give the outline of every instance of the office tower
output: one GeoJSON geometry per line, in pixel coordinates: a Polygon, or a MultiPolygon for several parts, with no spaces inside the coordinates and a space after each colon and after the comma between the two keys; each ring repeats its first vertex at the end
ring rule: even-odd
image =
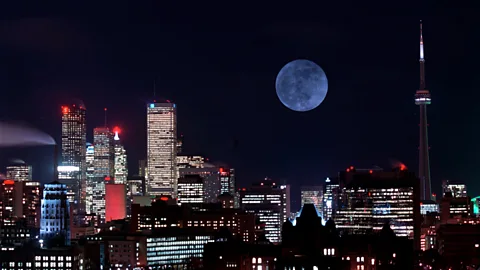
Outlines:
{"type": "Polygon", "coordinates": [[[11,226],[15,225],[15,222],[21,219],[25,219],[25,226],[32,228],[39,228],[39,219],[37,212],[40,206],[40,183],[32,181],[23,181],[3,180],[0,185],[0,227],[11,226]]]}
{"type": "Polygon", "coordinates": [[[30,165],[22,164],[18,164],[14,165],[11,165],[6,167],[6,178],[9,179],[16,181],[32,181],[32,168],[30,165]]]}
{"type": "Polygon", "coordinates": [[[139,160],[139,174],[137,175],[144,177],[146,177],[148,173],[147,174],[148,170],[147,165],[147,160],[139,160]]]}
{"type": "Polygon", "coordinates": [[[126,204],[127,210],[127,217],[131,217],[131,206],[134,202],[134,198],[137,198],[141,196],[144,196],[145,188],[145,177],[141,176],[132,176],[127,178],[127,182],[126,186],[127,192],[127,200],[126,204]]]}
{"type": "Polygon", "coordinates": [[[55,181],[44,185],[43,194],[43,198],[41,201],[41,212],[40,239],[44,240],[54,237],[63,237],[67,246],[70,242],[70,217],[69,204],[67,198],[67,186],[55,181]]]}
{"type": "Polygon", "coordinates": [[[339,185],[338,181],[327,178],[325,181],[325,192],[323,198],[323,208],[322,213],[323,217],[322,222],[326,223],[325,222],[332,218],[333,211],[336,210],[337,202],[338,197],[339,185]]]}
{"type": "Polygon", "coordinates": [[[176,160],[178,169],[183,168],[204,168],[205,164],[205,160],[203,156],[193,155],[177,155],[176,160]]]}
{"type": "Polygon", "coordinates": [[[313,204],[322,217],[323,215],[323,186],[302,186],[301,189],[301,206],[303,207],[304,204],[313,204]]]}
{"type": "MultiPolygon", "coordinates": [[[[214,203],[218,202],[218,195],[225,193],[230,193],[232,185],[234,185],[234,170],[223,167],[219,167],[213,166],[215,167],[193,168],[179,168],[179,177],[183,177],[187,175],[198,175],[203,178],[204,190],[204,203],[214,203]]],[[[233,189],[233,195],[235,192],[233,189]]]]}
{"type": "Polygon", "coordinates": [[[381,231],[385,224],[390,224],[390,226],[397,236],[403,236],[411,239],[415,239],[416,245],[419,235],[420,220],[419,197],[419,183],[414,173],[406,171],[356,170],[351,170],[347,172],[341,172],[339,178],[340,186],[342,187],[339,205],[333,216],[338,229],[346,233],[355,234],[366,234],[370,232],[377,232],[381,231]]]}
{"type": "Polygon", "coordinates": [[[58,182],[66,185],[67,189],[67,199],[71,202],[76,204],[79,202],[81,194],[80,195],[81,190],[80,189],[81,182],[78,177],[80,168],[76,166],[58,166],[57,171],[58,169],[58,182]]]}
{"type": "Polygon", "coordinates": [[[178,178],[178,186],[177,190],[178,194],[178,205],[187,204],[199,204],[203,203],[204,195],[203,197],[204,187],[203,180],[201,176],[197,175],[185,175],[185,176],[178,178]]]}
{"type": "Polygon", "coordinates": [[[116,184],[126,184],[128,174],[127,161],[127,156],[126,151],[121,143],[119,136],[120,130],[117,126],[114,129],[114,135],[115,133],[114,140],[114,179],[116,184]]]}
{"type": "Polygon", "coordinates": [[[419,123],[420,131],[419,154],[419,176],[421,184],[421,200],[431,200],[431,188],[430,169],[429,156],[428,135],[427,112],[427,105],[431,104],[431,98],[429,90],[425,90],[425,68],[424,49],[422,29],[422,24],[420,21],[420,60],[419,58],[420,66],[420,86],[415,95],[415,104],[419,105],[420,111],[420,125],[419,123]]]}
{"type": "Polygon", "coordinates": [[[270,179],[266,179],[259,183],[255,184],[248,188],[245,188],[240,191],[241,205],[244,210],[248,213],[253,213],[265,227],[264,226],[266,238],[273,243],[277,243],[281,242],[281,233],[282,225],[286,220],[290,211],[289,201],[290,197],[289,190],[289,186],[285,185],[278,185],[270,179]]]}
{"type": "Polygon", "coordinates": [[[106,209],[105,207],[106,215],[106,221],[126,219],[126,188],[125,184],[105,184],[106,194],[106,209]]]}
{"type": "Polygon", "coordinates": [[[177,155],[181,153],[182,153],[183,147],[182,149],[183,144],[183,140],[184,138],[183,133],[177,140],[177,155]]]}
{"type": "Polygon", "coordinates": [[[152,195],[165,195],[175,197],[176,193],[177,172],[176,165],[177,139],[176,105],[168,101],[160,103],[150,103],[147,108],[147,161],[148,175],[146,179],[147,183],[147,194],[152,195]]]}
{"type": "Polygon", "coordinates": [[[457,198],[463,197],[467,197],[467,187],[465,184],[459,183],[453,183],[445,179],[442,183],[443,197],[444,197],[449,193],[450,193],[452,197],[457,198]]]}
{"type": "Polygon", "coordinates": [[[86,152],[86,206],[86,211],[87,215],[92,213],[93,198],[93,189],[95,185],[94,180],[94,145],[90,143],[87,143],[86,152]]]}
{"type": "MultiPolygon", "coordinates": [[[[80,184],[76,187],[72,187],[80,190],[73,191],[80,196],[80,210],[85,209],[86,185],[86,109],[83,103],[77,104],[66,105],[61,107],[62,113],[62,139],[61,143],[62,151],[62,166],[69,166],[78,167],[79,169],[72,177],[76,178],[80,184]]],[[[56,166],[61,164],[55,164],[56,166]]]]}
{"type": "Polygon", "coordinates": [[[104,127],[94,128],[94,165],[93,188],[92,209],[93,213],[99,215],[102,222],[105,218],[105,182],[113,180],[112,179],[114,163],[113,135],[108,128],[104,127]]]}

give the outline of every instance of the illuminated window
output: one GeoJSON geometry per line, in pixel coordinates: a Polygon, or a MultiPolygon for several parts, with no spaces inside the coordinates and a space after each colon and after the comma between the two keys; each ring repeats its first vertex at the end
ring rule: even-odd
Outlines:
{"type": "Polygon", "coordinates": [[[252,264],[255,264],[256,262],[256,258],[254,256],[252,259],[252,264]]]}

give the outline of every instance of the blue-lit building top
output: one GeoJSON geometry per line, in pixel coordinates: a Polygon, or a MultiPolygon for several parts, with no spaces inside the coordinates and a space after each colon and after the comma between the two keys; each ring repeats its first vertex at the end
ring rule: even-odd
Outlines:
{"type": "Polygon", "coordinates": [[[67,198],[67,186],[56,181],[44,185],[43,194],[43,198],[41,201],[41,214],[40,233],[40,237],[43,241],[53,237],[65,237],[65,244],[70,245],[70,228],[69,205],[67,198]]]}

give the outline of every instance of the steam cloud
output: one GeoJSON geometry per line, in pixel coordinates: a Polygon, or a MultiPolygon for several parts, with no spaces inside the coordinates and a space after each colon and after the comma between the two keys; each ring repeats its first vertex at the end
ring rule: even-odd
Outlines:
{"type": "Polygon", "coordinates": [[[18,159],[11,159],[8,161],[12,164],[26,164],[24,160],[18,159]]]}
{"type": "Polygon", "coordinates": [[[0,147],[26,146],[47,145],[54,145],[56,144],[53,138],[47,134],[33,128],[22,125],[17,124],[5,123],[0,122],[0,147]]]}

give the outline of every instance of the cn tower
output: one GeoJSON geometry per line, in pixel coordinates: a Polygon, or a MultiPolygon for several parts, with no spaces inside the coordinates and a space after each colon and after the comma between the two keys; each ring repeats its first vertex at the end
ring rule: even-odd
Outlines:
{"type": "Polygon", "coordinates": [[[419,126],[420,130],[419,147],[419,175],[421,187],[421,200],[431,200],[432,196],[431,187],[430,166],[429,157],[428,134],[427,113],[427,105],[431,104],[431,98],[429,90],[425,89],[425,72],[424,47],[422,31],[422,23],[420,20],[420,57],[419,61],[420,65],[420,86],[415,95],[415,104],[420,106],[420,122],[419,126]]]}

